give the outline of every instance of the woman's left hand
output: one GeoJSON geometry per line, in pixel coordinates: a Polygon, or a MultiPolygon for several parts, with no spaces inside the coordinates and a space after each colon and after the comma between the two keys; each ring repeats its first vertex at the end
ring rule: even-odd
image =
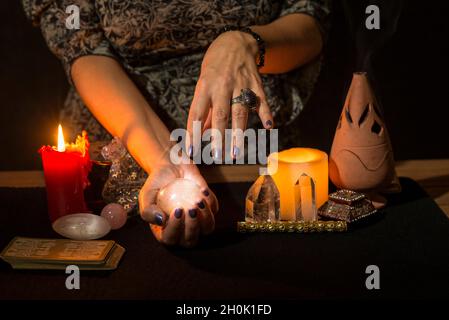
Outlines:
{"type": "Polygon", "coordinates": [[[230,105],[230,100],[240,95],[242,89],[249,88],[257,95],[259,100],[257,112],[265,129],[273,128],[273,118],[265,97],[262,83],[256,62],[258,55],[258,46],[256,40],[249,34],[238,31],[229,31],[223,33],[214,40],[208,49],[203,59],[200,76],[196,86],[194,97],[190,108],[187,127],[190,138],[190,145],[186,148],[191,156],[200,150],[193,150],[193,145],[198,145],[198,141],[193,141],[193,121],[201,121],[202,132],[209,127],[216,130],[212,130],[212,154],[215,159],[221,159],[224,151],[224,139],[229,117],[232,117],[233,140],[232,138],[232,158],[238,158],[243,148],[243,136],[235,134],[237,129],[245,130],[249,111],[244,105],[236,104],[230,105]]]}

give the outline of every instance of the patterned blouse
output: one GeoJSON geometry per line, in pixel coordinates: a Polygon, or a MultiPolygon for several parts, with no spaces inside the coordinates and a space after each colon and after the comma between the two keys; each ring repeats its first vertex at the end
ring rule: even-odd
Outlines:
{"type": "MultiPolygon", "coordinates": [[[[327,0],[129,0],[22,0],[26,14],[33,24],[40,27],[49,48],[62,62],[70,82],[70,69],[73,62],[79,57],[86,55],[102,55],[114,58],[122,65],[158,114],[171,129],[186,127],[188,112],[200,70],[202,59],[208,46],[227,24],[241,27],[266,24],[282,16],[293,13],[303,13],[314,17],[318,23],[324,36],[328,27],[329,9],[327,0]],[[67,6],[75,4],[80,8],[80,30],[66,28],[66,20],[69,15],[66,11],[67,6]]],[[[272,109],[277,127],[280,128],[280,146],[299,143],[297,132],[292,124],[304,106],[311,93],[320,69],[320,58],[312,63],[284,74],[276,75],[261,75],[268,102],[272,109]]],[[[72,85],[61,113],[61,120],[71,133],[79,133],[84,128],[94,140],[108,140],[110,136],[85,107],[72,85]]],[[[249,120],[248,127],[260,127],[258,116],[252,116],[249,120]]]]}

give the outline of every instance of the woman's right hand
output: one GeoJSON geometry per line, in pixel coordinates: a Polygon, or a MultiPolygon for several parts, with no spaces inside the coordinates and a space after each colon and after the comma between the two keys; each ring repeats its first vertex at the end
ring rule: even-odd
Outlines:
{"type": "Polygon", "coordinates": [[[208,187],[195,164],[184,164],[178,165],[169,164],[154,168],[140,192],[139,197],[139,205],[141,216],[144,220],[149,222],[152,231],[157,240],[167,245],[180,245],[186,247],[191,247],[197,244],[200,234],[209,234],[214,230],[215,224],[214,216],[218,210],[218,203],[215,195],[208,187]],[[194,181],[201,189],[204,199],[194,207],[188,208],[177,208],[172,212],[163,212],[156,204],[158,191],[177,178],[185,178],[194,181]]]}

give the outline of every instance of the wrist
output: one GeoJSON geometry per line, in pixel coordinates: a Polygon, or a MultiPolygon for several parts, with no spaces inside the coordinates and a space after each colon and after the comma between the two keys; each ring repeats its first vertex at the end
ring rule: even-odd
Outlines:
{"type": "Polygon", "coordinates": [[[238,30],[234,31],[230,31],[229,34],[231,35],[235,35],[235,37],[239,42],[239,46],[244,48],[251,53],[251,55],[257,58],[259,54],[259,50],[257,42],[255,38],[251,35],[245,32],[238,30]]]}
{"type": "Polygon", "coordinates": [[[170,158],[171,145],[167,145],[159,150],[160,151],[156,152],[156,156],[153,156],[150,163],[149,164],[149,171],[146,172],[152,171],[159,170],[162,168],[171,167],[175,166],[172,162],[170,158]]]}
{"type": "Polygon", "coordinates": [[[248,27],[240,28],[232,26],[225,26],[222,34],[231,34],[238,35],[238,39],[242,42],[239,43],[244,45],[243,46],[249,53],[255,57],[257,65],[260,69],[264,66],[265,58],[265,43],[258,33],[254,32],[251,28],[248,27]]]}
{"type": "Polygon", "coordinates": [[[171,167],[175,165],[170,162],[170,159],[162,158],[164,159],[159,159],[155,161],[154,161],[150,164],[150,168],[149,171],[156,171],[161,169],[162,168],[171,167]]]}
{"type": "Polygon", "coordinates": [[[164,147],[157,143],[157,144],[153,143],[152,145],[145,145],[133,146],[136,147],[132,149],[128,149],[129,151],[145,172],[150,173],[158,170],[163,167],[166,167],[172,165],[170,158],[170,152],[171,146],[166,146],[164,147]],[[147,150],[143,152],[142,150],[147,150]]]}
{"type": "Polygon", "coordinates": [[[249,34],[241,31],[236,31],[238,32],[242,35],[243,39],[244,42],[247,49],[251,54],[254,58],[256,62],[258,61],[259,57],[259,49],[258,44],[255,38],[249,34]]]}

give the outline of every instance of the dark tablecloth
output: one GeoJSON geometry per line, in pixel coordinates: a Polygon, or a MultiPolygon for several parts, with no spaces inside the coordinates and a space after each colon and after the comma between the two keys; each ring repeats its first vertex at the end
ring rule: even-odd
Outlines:
{"type": "MultiPolygon", "coordinates": [[[[409,179],[402,179],[403,193],[390,197],[390,204],[384,215],[371,223],[341,234],[261,234],[243,235],[235,233],[235,221],[243,218],[245,193],[250,185],[245,183],[212,186],[220,199],[221,211],[217,219],[218,228],[214,235],[204,239],[199,247],[190,250],[165,248],[154,240],[148,226],[137,218],[130,220],[124,228],[110,233],[106,238],[113,239],[126,248],[127,252],[116,271],[81,271],[81,290],[66,290],[65,285],[66,274],[62,271],[13,271],[6,262],[0,261],[0,299],[236,299],[245,298],[262,299],[369,298],[408,298],[449,297],[449,221],[438,207],[415,182],[409,179]],[[380,290],[367,290],[365,286],[366,275],[365,270],[368,265],[377,265],[380,270],[380,290]]],[[[0,248],[4,247],[15,236],[40,237],[59,237],[52,230],[47,216],[45,189],[20,189],[2,188],[0,192],[0,248]]]]}

